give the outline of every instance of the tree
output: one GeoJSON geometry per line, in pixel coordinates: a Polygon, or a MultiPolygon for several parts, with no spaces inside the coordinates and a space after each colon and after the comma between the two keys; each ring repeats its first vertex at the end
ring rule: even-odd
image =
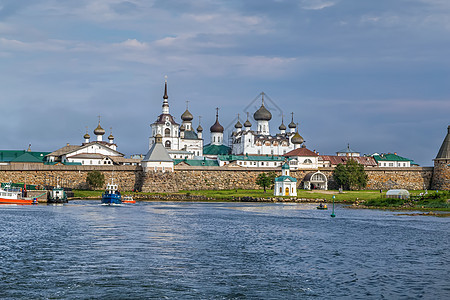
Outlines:
{"type": "Polygon", "coordinates": [[[87,174],[86,181],[91,188],[95,189],[103,186],[105,181],[105,179],[104,174],[103,174],[99,171],[91,171],[87,174]]]}
{"type": "Polygon", "coordinates": [[[339,163],[336,167],[333,172],[333,177],[337,184],[347,190],[361,189],[367,186],[368,175],[366,173],[363,165],[352,159],[349,159],[345,165],[339,163]]]}
{"type": "Polygon", "coordinates": [[[256,180],[256,184],[263,188],[264,188],[264,193],[266,193],[266,188],[272,186],[274,182],[275,174],[270,174],[262,173],[260,174],[259,174],[256,180]]]}

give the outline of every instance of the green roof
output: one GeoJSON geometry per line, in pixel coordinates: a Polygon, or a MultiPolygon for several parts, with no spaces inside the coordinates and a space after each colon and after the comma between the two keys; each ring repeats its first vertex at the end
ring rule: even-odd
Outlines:
{"type": "Polygon", "coordinates": [[[203,147],[203,154],[206,155],[225,155],[231,153],[231,148],[227,146],[223,145],[214,145],[208,144],[203,147]]]}
{"type": "Polygon", "coordinates": [[[284,165],[283,163],[282,169],[290,169],[289,165],[286,163],[284,165]]]}
{"type": "Polygon", "coordinates": [[[0,162],[41,162],[41,164],[44,160],[46,155],[50,153],[51,152],[36,152],[21,150],[0,150],[0,162]]]}
{"type": "Polygon", "coordinates": [[[397,155],[395,154],[384,154],[380,155],[375,155],[372,157],[376,160],[377,164],[379,161],[411,161],[411,160],[397,155]]]}
{"type": "Polygon", "coordinates": [[[280,177],[276,177],[275,180],[277,182],[286,181],[284,180],[288,179],[293,182],[297,182],[297,179],[290,176],[278,176],[280,177]]]}
{"type": "Polygon", "coordinates": [[[182,162],[183,162],[189,165],[190,166],[219,166],[219,163],[215,160],[209,160],[203,159],[205,160],[186,159],[174,159],[174,165],[176,165],[182,162]]]}
{"type": "Polygon", "coordinates": [[[219,155],[218,158],[219,159],[223,161],[234,161],[238,160],[247,161],[278,161],[282,162],[286,159],[282,156],[277,156],[267,155],[257,156],[249,155],[251,156],[245,155],[219,155]]]}

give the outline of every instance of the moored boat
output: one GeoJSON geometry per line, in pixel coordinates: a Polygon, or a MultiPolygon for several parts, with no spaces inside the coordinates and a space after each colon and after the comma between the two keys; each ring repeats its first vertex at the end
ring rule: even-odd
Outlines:
{"type": "Polygon", "coordinates": [[[49,193],[47,203],[66,203],[68,202],[67,195],[63,188],[59,187],[61,186],[55,186],[49,193]]]}
{"type": "Polygon", "coordinates": [[[136,202],[133,198],[132,196],[124,196],[122,199],[122,203],[136,203],[136,202]]]}
{"type": "Polygon", "coordinates": [[[107,184],[106,190],[105,191],[102,195],[102,201],[101,199],[102,204],[111,205],[117,204],[121,204],[122,202],[121,195],[119,191],[118,190],[118,186],[111,181],[111,183],[107,184]]]}
{"type": "Polygon", "coordinates": [[[26,190],[22,190],[21,188],[13,188],[9,183],[2,188],[0,188],[0,204],[9,204],[24,205],[28,205],[37,204],[37,199],[35,198],[28,198],[23,196],[24,193],[26,193],[26,190]]]}

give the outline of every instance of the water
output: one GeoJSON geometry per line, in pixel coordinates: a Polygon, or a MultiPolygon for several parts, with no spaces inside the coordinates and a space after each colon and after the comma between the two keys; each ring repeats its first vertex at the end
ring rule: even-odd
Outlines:
{"type": "Polygon", "coordinates": [[[316,210],[314,204],[195,203],[165,202],[152,202],[116,207],[99,206],[99,201],[75,201],[63,206],[0,206],[0,299],[143,299],[387,299],[448,299],[450,294],[449,218],[440,218],[428,216],[399,216],[396,212],[373,210],[355,210],[337,206],[336,218],[330,218],[331,211],[316,210]]]}

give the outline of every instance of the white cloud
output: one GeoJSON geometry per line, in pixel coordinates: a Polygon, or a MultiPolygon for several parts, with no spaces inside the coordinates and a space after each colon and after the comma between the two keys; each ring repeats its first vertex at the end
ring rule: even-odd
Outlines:
{"type": "Polygon", "coordinates": [[[301,3],[301,7],[302,9],[311,10],[319,10],[333,6],[337,3],[332,1],[318,0],[302,0],[301,3]]]}

